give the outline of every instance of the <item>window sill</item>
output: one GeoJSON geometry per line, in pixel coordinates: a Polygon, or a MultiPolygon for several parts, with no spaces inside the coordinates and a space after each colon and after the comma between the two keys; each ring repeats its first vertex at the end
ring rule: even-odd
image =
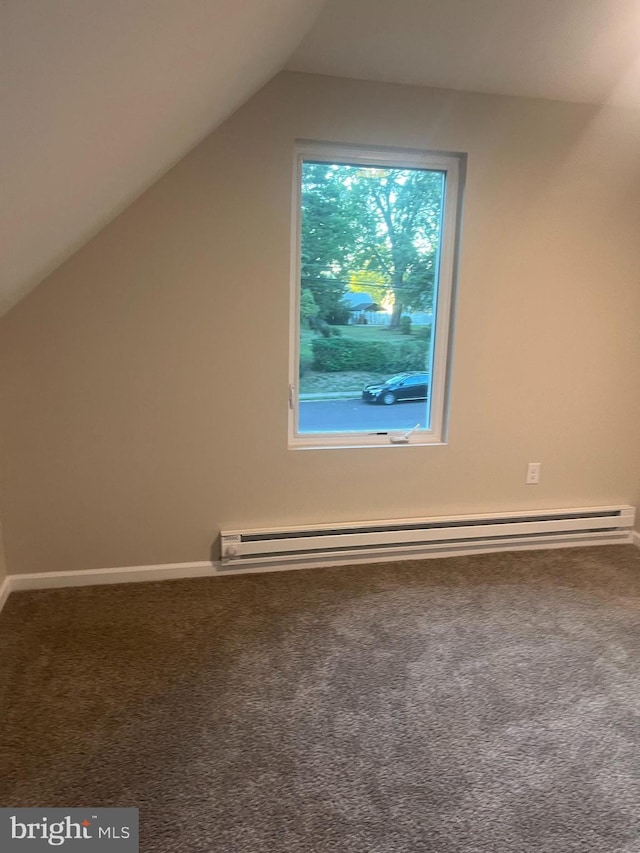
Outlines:
{"type": "Polygon", "coordinates": [[[347,436],[343,435],[327,436],[294,437],[289,439],[288,450],[329,450],[334,449],[338,450],[353,449],[378,449],[382,448],[391,449],[414,447],[423,447],[446,446],[447,442],[436,436],[426,435],[412,438],[408,441],[392,441],[389,435],[378,436],[362,435],[347,436]]]}

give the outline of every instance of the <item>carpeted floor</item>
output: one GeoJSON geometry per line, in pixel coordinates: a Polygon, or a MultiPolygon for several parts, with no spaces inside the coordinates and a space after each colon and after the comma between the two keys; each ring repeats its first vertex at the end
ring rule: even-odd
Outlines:
{"type": "Polygon", "coordinates": [[[640,853],[640,552],[631,545],[480,556],[348,568],[12,594],[0,619],[0,806],[139,806],[143,853],[640,853]]]}

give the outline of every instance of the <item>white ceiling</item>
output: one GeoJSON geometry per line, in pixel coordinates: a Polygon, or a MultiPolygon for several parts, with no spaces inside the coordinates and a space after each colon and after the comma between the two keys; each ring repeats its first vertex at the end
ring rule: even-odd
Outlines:
{"type": "Polygon", "coordinates": [[[117,214],[284,65],[293,70],[393,82],[598,103],[611,102],[640,107],[640,0],[327,0],[129,0],[0,0],[0,114],[3,118],[0,145],[0,315],[117,214]]]}
{"type": "Polygon", "coordinates": [[[323,0],[0,0],[0,187],[0,313],[6,310],[103,226],[280,69],[316,15],[323,0]]]}
{"type": "Polygon", "coordinates": [[[607,102],[640,107],[640,0],[327,0],[320,17],[286,64],[289,69],[338,76],[482,92],[537,97],[599,104],[607,102]]]}

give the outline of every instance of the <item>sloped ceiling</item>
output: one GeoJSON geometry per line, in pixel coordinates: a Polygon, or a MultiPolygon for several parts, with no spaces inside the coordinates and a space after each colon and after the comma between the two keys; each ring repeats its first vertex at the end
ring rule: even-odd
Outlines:
{"type": "Polygon", "coordinates": [[[328,0],[316,23],[290,58],[287,67],[293,70],[380,81],[601,104],[611,103],[640,108],[640,0],[392,0],[328,0]]]}
{"type": "Polygon", "coordinates": [[[0,311],[4,312],[121,210],[280,69],[321,8],[322,0],[2,0],[0,7],[0,111],[2,126],[0,149],[0,311]]]}
{"type": "Polygon", "coordinates": [[[0,155],[0,315],[118,213],[281,68],[341,76],[466,90],[640,107],[640,0],[326,0],[111,0],[0,0],[0,113],[2,124],[0,155]]]}

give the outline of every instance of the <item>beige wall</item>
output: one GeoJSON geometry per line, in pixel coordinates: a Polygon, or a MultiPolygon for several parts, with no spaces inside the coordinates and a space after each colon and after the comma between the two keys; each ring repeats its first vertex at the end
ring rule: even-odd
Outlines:
{"type": "Polygon", "coordinates": [[[220,528],[635,502],[640,484],[640,391],[637,380],[640,361],[637,212],[640,208],[640,113],[510,98],[462,94],[284,73],[271,83],[0,322],[0,395],[4,402],[0,433],[4,450],[1,504],[10,572],[32,572],[207,559],[220,528]],[[296,137],[469,152],[448,446],[290,452],[286,446],[291,149],[296,137]],[[543,462],[541,485],[523,485],[528,460],[543,462]]]}

